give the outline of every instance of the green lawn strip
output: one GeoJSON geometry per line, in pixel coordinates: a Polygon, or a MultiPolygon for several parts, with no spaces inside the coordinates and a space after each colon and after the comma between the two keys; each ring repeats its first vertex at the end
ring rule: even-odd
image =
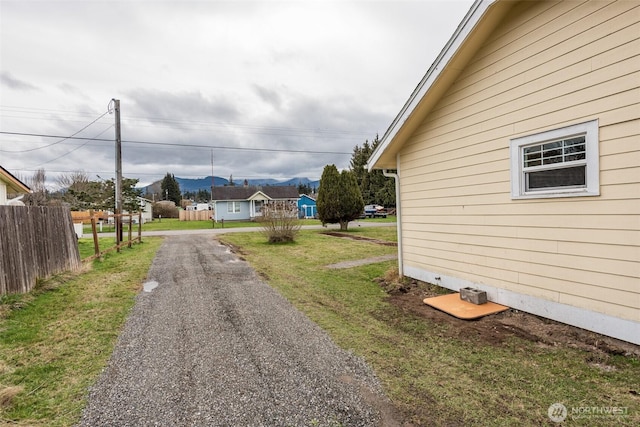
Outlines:
{"type": "MultiPolygon", "coordinates": [[[[78,240],[78,246],[79,250],[80,258],[83,259],[93,256],[95,253],[93,237],[84,237],[79,239],[78,240]]],[[[103,251],[116,245],[115,238],[113,237],[99,237],[98,242],[99,248],[103,251]]]]}
{"type": "MultiPolygon", "coordinates": [[[[357,236],[361,236],[373,239],[377,239],[395,243],[397,242],[397,237],[396,228],[393,223],[396,221],[390,221],[375,219],[367,219],[366,222],[385,222],[389,223],[389,226],[365,227],[359,227],[359,222],[351,224],[346,234],[357,236]]],[[[338,230],[330,230],[332,231],[341,232],[338,230]]],[[[364,219],[359,221],[365,221],[364,219]]]]}
{"type": "Polygon", "coordinates": [[[30,294],[5,298],[2,302],[13,305],[0,320],[0,388],[18,387],[22,389],[8,404],[0,405],[0,421],[14,425],[70,426],[77,422],[85,402],[88,387],[93,383],[107,362],[119,333],[139,291],[155,254],[161,242],[161,238],[147,238],[144,243],[105,255],[103,261],[94,261],[91,267],[81,274],[54,277],[44,282],[30,294]]]}
{"type": "Polygon", "coordinates": [[[571,420],[571,425],[640,425],[640,400],[637,395],[640,375],[640,363],[637,359],[621,356],[600,356],[599,364],[609,366],[612,371],[604,370],[593,363],[593,354],[564,346],[546,347],[516,337],[498,346],[472,337],[453,338],[445,333],[450,326],[433,322],[402,311],[386,302],[386,295],[373,280],[395,266],[395,262],[386,262],[339,270],[326,269],[327,264],[396,252],[396,248],[323,235],[316,231],[302,231],[296,243],[284,245],[267,245],[263,236],[245,233],[224,235],[221,239],[240,247],[245,258],[284,296],[330,334],[336,343],[364,357],[380,378],[388,395],[400,410],[416,425],[552,425],[546,413],[550,405],[559,401],[569,408],[585,406],[608,407],[628,407],[628,417],[595,417],[571,420]]]}
{"type": "MultiPolygon", "coordinates": [[[[142,227],[142,231],[192,230],[199,229],[211,229],[251,227],[258,227],[261,225],[256,221],[229,221],[212,223],[210,220],[202,221],[181,221],[175,218],[164,218],[160,220],[156,219],[150,222],[145,222],[142,227]]],[[[365,223],[369,222],[392,223],[396,221],[396,216],[390,216],[386,218],[362,219],[355,221],[350,224],[350,231],[358,232],[358,222],[365,223]]],[[[303,219],[299,221],[301,225],[320,225],[321,221],[314,219],[303,219]]],[[[102,233],[111,233],[115,232],[115,226],[104,223],[102,229],[102,233]]],[[[85,223],[83,229],[86,238],[92,234],[91,225],[85,223]]],[[[134,236],[137,235],[138,228],[137,224],[134,224],[132,230],[134,236]]],[[[125,234],[128,233],[128,224],[124,224],[123,229],[125,234]]]]}
{"type": "MultiPolygon", "coordinates": [[[[149,231],[184,230],[191,230],[200,229],[250,227],[258,227],[258,223],[250,221],[225,221],[224,226],[219,222],[214,224],[210,220],[200,221],[181,221],[176,218],[164,218],[160,220],[156,219],[150,222],[145,222],[142,227],[142,232],[149,231]]],[[[115,232],[115,226],[112,224],[103,224],[102,233],[111,233],[115,232]]],[[[84,233],[90,235],[92,231],[90,225],[85,224],[83,228],[84,233]]],[[[133,223],[132,232],[135,237],[138,231],[138,225],[133,223]]],[[[128,233],[128,224],[124,224],[123,228],[124,234],[128,233]]],[[[98,232],[100,232],[98,227],[98,232]]]]}

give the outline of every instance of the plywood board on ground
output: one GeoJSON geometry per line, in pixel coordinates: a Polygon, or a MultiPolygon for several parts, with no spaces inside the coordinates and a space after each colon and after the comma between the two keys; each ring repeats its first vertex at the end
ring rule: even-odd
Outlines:
{"type": "Polygon", "coordinates": [[[428,305],[464,320],[471,320],[475,319],[507,310],[510,307],[491,302],[479,305],[474,304],[460,299],[459,293],[455,293],[434,297],[426,298],[422,301],[428,305]]]}

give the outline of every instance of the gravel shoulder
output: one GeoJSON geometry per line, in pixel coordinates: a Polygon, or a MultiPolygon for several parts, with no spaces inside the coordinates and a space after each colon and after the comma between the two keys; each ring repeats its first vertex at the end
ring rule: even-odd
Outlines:
{"type": "Polygon", "coordinates": [[[92,389],[79,426],[388,426],[401,425],[394,418],[392,407],[382,393],[378,381],[363,360],[337,347],[324,332],[260,279],[248,265],[210,235],[167,236],[148,273],[148,283],[155,281],[158,285],[153,290],[141,292],[120,336],[110,362],[92,389]]]}

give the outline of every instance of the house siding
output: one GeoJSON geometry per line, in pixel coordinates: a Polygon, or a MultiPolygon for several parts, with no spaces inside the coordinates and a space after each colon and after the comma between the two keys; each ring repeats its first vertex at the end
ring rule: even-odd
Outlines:
{"type": "Polygon", "coordinates": [[[403,261],[406,275],[422,276],[435,274],[572,306],[627,320],[640,322],[640,117],[640,4],[636,2],[590,2],[524,2],[516,4],[463,70],[446,93],[404,145],[397,158],[401,185],[403,261]],[[510,139],[597,119],[599,123],[600,196],[588,197],[511,200],[510,139]]]}
{"type": "Polygon", "coordinates": [[[7,200],[7,187],[5,183],[0,181],[0,205],[2,205],[6,204],[7,200]]]}
{"type": "Polygon", "coordinates": [[[316,202],[317,201],[306,195],[301,195],[297,203],[298,208],[299,212],[299,216],[302,218],[313,218],[317,213],[317,207],[316,202]]]}
{"type": "Polygon", "coordinates": [[[249,213],[249,202],[245,201],[236,201],[240,206],[240,212],[228,212],[229,205],[230,201],[222,201],[216,203],[215,210],[215,217],[217,221],[224,220],[228,221],[239,220],[248,220],[250,216],[249,213]]]}

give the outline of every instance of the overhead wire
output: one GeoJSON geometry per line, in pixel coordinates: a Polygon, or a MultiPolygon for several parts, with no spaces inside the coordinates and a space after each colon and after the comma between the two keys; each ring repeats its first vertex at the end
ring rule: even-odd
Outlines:
{"type": "MultiPolygon", "coordinates": [[[[225,150],[271,152],[299,153],[312,154],[329,154],[348,155],[353,154],[350,152],[311,150],[300,150],[286,149],[266,148],[244,147],[217,146],[213,145],[185,143],[174,143],[147,141],[124,140],[123,138],[122,143],[133,144],[162,146],[186,147],[225,150]]],[[[85,140],[89,139],[93,141],[112,142],[114,139],[77,137],[73,136],[65,137],[58,135],[41,134],[17,132],[0,131],[0,134],[19,136],[23,136],[49,138],[62,138],[65,140],[85,140]]],[[[20,151],[0,150],[4,152],[18,152],[20,151]]]]}
{"type": "MultiPolygon", "coordinates": [[[[201,174],[190,174],[186,173],[184,174],[180,173],[180,178],[192,178],[201,179],[210,178],[210,176],[205,176],[201,174]]],[[[149,172],[133,172],[126,175],[135,176],[154,176],[165,175],[161,174],[149,172]]],[[[82,170],[82,171],[92,175],[95,174],[101,175],[113,174],[114,170],[106,171],[90,171],[82,170]]],[[[77,172],[77,169],[73,170],[67,170],[47,169],[47,173],[70,173],[77,172]]],[[[251,179],[255,178],[260,179],[264,179],[264,176],[260,175],[247,175],[241,174],[241,177],[251,179]]],[[[21,168],[18,170],[25,172],[36,172],[38,169],[32,167],[28,168],[21,168]]],[[[284,178],[282,179],[288,180],[288,178],[284,178]]]]}
{"type": "MultiPolygon", "coordinates": [[[[122,120],[126,122],[146,121],[150,124],[142,124],[138,123],[134,126],[151,127],[155,124],[164,123],[169,127],[184,126],[187,130],[200,131],[214,127],[227,127],[229,132],[236,130],[247,133],[296,137],[314,137],[339,139],[363,136],[363,132],[314,128],[297,128],[274,126],[265,126],[240,123],[169,119],[153,117],[144,117],[130,116],[122,120]]],[[[41,164],[35,168],[59,159],[85,146],[91,142],[113,142],[113,138],[98,138],[105,132],[115,126],[111,125],[92,138],[78,137],[78,134],[97,122],[110,112],[109,108],[106,112],[70,136],[21,132],[0,131],[3,135],[49,138],[58,138],[59,140],[47,145],[29,149],[19,150],[6,150],[0,149],[0,152],[11,153],[23,153],[35,151],[73,140],[87,141],[64,154],[41,164]]],[[[235,147],[215,145],[184,143],[173,143],[154,141],[122,140],[122,143],[156,147],[176,147],[185,148],[267,152],[314,154],[351,155],[352,152],[293,149],[263,148],[253,147],[235,147]]],[[[62,113],[79,117],[87,117],[91,113],[83,112],[4,106],[0,106],[0,111],[9,111],[13,113],[40,114],[44,115],[62,113]]],[[[154,173],[136,173],[135,175],[143,176],[145,175],[154,176],[154,173]]],[[[31,119],[35,117],[25,117],[31,119]]],[[[219,128],[216,132],[220,132],[219,128]]]]}
{"type": "MultiPolygon", "coordinates": [[[[205,121],[199,120],[183,120],[153,117],[132,116],[128,116],[122,119],[123,122],[140,121],[147,121],[151,123],[162,123],[176,125],[191,125],[211,127],[229,127],[233,129],[250,130],[254,133],[299,136],[309,136],[320,135],[336,137],[361,136],[365,133],[360,131],[314,128],[300,128],[280,126],[270,126],[232,122],[205,121]]],[[[83,112],[76,112],[65,110],[55,110],[34,108],[30,109],[22,107],[4,106],[0,106],[0,111],[9,111],[19,113],[26,113],[30,114],[33,110],[35,115],[41,112],[45,114],[50,112],[55,113],[59,112],[79,116],[84,116],[88,114],[83,112]]],[[[148,125],[137,124],[137,126],[147,127],[148,125]]],[[[194,130],[196,129],[187,127],[187,129],[194,130]]]]}
{"type": "Polygon", "coordinates": [[[98,134],[93,138],[89,138],[85,143],[78,146],[59,156],[42,163],[37,166],[33,166],[33,168],[38,168],[44,165],[52,162],[66,156],[79,149],[83,147],[96,138],[104,133],[108,130],[114,127],[114,125],[110,125],[98,134]]]}
{"type": "MultiPolygon", "coordinates": [[[[6,150],[0,149],[0,152],[11,153],[23,153],[35,151],[53,146],[70,139],[76,139],[75,136],[89,127],[106,115],[110,113],[107,110],[106,112],[70,136],[66,137],[60,136],[54,136],[61,139],[55,142],[43,146],[30,149],[20,150],[6,150]]],[[[5,131],[0,133],[6,133],[5,131]]],[[[101,132],[101,134],[105,132],[101,132]]]]}

